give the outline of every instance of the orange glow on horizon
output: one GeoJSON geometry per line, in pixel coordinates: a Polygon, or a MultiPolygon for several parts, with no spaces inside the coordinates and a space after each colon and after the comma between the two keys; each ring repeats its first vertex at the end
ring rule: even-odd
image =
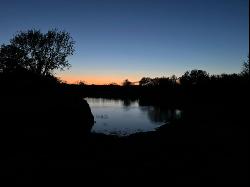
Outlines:
{"type": "Polygon", "coordinates": [[[141,77],[131,76],[127,77],[115,76],[84,76],[66,75],[61,75],[63,76],[58,76],[59,79],[68,83],[75,84],[79,83],[81,81],[87,84],[92,84],[101,85],[115,83],[119,85],[121,85],[124,80],[127,79],[132,82],[134,82],[139,81],[141,77]]]}

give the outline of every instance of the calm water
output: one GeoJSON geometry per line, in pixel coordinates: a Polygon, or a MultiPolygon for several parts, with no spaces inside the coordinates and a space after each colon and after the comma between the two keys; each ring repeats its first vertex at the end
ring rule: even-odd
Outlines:
{"type": "Polygon", "coordinates": [[[156,128],[175,118],[180,118],[181,114],[181,110],[165,109],[154,106],[141,106],[137,100],[132,101],[130,100],[105,99],[103,98],[85,98],[89,104],[95,119],[95,123],[92,129],[93,133],[94,132],[109,134],[124,135],[128,135],[137,132],[148,131],[152,131],[156,128]]]}

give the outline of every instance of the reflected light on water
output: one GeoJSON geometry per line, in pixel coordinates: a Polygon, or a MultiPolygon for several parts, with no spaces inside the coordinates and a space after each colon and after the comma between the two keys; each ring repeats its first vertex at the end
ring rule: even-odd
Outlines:
{"type": "Polygon", "coordinates": [[[181,111],[174,109],[168,109],[155,106],[140,106],[138,100],[131,100],[127,99],[123,100],[119,99],[95,98],[85,98],[89,104],[95,119],[95,123],[92,129],[93,133],[94,132],[109,134],[115,134],[120,136],[132,134],[137,132],[154,131],[158,127],[173,119],[177,119],[181,117],[181,111]]]}

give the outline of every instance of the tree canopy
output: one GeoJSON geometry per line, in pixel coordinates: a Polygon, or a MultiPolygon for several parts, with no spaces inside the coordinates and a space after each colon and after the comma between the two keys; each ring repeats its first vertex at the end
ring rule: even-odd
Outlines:
{"type": "Polygon", "coordinates": [[[24,68],[26,67],[26,63],[25,52],[22,50],[12,45],[2,45],[0,49],[0,72],[5,72],[9,73],[19,71],[24,68]]]}
{"type": "Polygon", "coordinates": [[[209,75],[206,71],[194,69],[195,70],[187,71],[185,72],[184,75],[181,76],[180,79],[181,84],[198,84],[205,81],[209,80],[209,75]]]}
{"type": "Polygon", "coordinates": [[[16,71],[19,69],[24,69],[35,73],[41,75],[48,75],[53,74],[53,70],[58,69],[63,70],[70,67],[67,58],[68,56],[73,55],[74,49],[74,42],[72,38],[68,32],[63,31],[59,31],[55,29],[51,30],[44,34],[39,30],[35,30],[21,31],[11,39],[9,45],[2,45],[0,49],[0,72],[9,72],[16,71]]]}

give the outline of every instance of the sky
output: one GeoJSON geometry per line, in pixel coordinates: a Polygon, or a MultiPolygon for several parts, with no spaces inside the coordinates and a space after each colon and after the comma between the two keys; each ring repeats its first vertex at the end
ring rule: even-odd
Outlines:
{"type": "Polygon", "coordinates": [[[43,32],[55,28],[69,32],[75,41],[75,54],[68,58],[72,68],[64,71],[55,71],[56,76],[70,83],[75,83],[79,81],[84,81],[89,84],[106,84],[114,82],[119,84],[125,79],[137,81],[144,77],[156,77],[176,75],[181,76],[186,70],[199,69],[206,70],[209,74],[236,73],[241,71],[242,64],[249,53],[249,0],[243,0],[98,0],[29,0],[0,0],[0,44],[8,44],[9,40],[19,31],[25,31],[29,29],[39,29],[43,32]]]}

